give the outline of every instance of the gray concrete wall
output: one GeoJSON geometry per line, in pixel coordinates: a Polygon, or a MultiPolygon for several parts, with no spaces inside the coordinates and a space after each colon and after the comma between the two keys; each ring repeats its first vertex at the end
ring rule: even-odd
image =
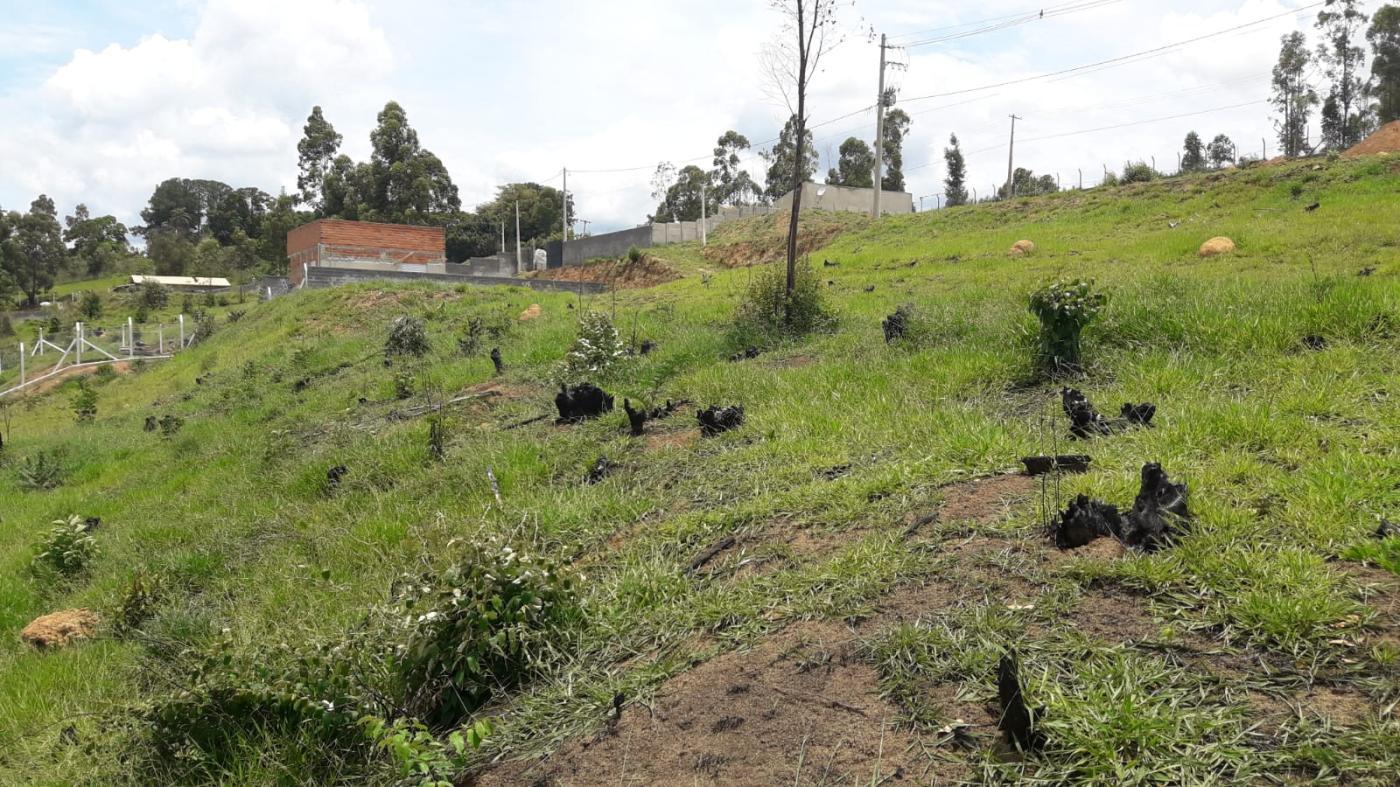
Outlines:
{"type": "MultiPolygon", "coordinates": [[[[610,233],[574,239],[563,245],[562,256],[558,251],[558,240],[546,246],[550,254],[549,267],[581,265],[589,259],[622,257],[632,247],[647,248],[701,240],[701,221],[656,223],[610,233]]],[[[867,213],[872,209],[873,190],[809,183],[804,186],[801,208],[867,213]]],[[[722,207],[716,216],[708,217],[705,223],[705,233],[712,233],[717,226],[727,221],[790,210],[791,198],[790,194],[778,199],[773,206],[736,206],[722,207]]],[[[913,197],[911,193],[882,191],[882,214],[888,215],[913,212],[913,197]]],[[[488,271],[491,267],[484,263],[480,271],[488,271]]]]}
{"type": "MultiPolygon", "coordinates": [[[[823,184],[807,183],[803,187],[801,209],[816,209],[843,212],[869,213],[873,206],[874,189],[858,188],[823,184]]],[[[893,215],[911,213],[913,209],[913,194],[906,192],[881,191],[881,215],[893,215]]],[[[775,201],[773,207],[774,211],[791,211],[791,192],[775,201]]]]}
{"type": "Polygon", "coordinates": [[[645,248],[654,245],[652,241],[652,225],[640,227],[604,234],[572,239],[563,245],[563,265],[572,266],[581,264],[587,260],[597,258],[616,258],[625,255],[631,247],[645,248]]]}
{"type": "Polygon", "coordinates": [[[315,266],[308,268],[305,286],[309,288],[325,288],[357,283],[379,281],[404,282],[427,282],[445,285],[468,284],[476,285],[521,286],[541,291],[554,291],[596,293],[604,291],[604,286],[598,283],[572,282],[543,279],[527,279],[511,277],[450,274],[421,274],[396,271],[375,271],[315,266]]]}

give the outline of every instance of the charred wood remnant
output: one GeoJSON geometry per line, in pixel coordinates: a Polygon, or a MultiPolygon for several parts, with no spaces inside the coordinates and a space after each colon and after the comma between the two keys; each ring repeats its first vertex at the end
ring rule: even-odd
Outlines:
{"type": "Polygon", "coordinates": [[[723,407],[712,406],[697,412],[697,417],[703,437],[711,437],[738,428],[743,425],[745,418],[743,405],[735,405],[723,407]]]}
{"type": "Polygon", "coordinates": [[[593,384],[586,382],[576,385],[561,384],[561,391],[555,395],[555,402],[559,415],[557,422],[561,424],[576,424],[612,411],[614,404],[614,398],[593,384]]]}

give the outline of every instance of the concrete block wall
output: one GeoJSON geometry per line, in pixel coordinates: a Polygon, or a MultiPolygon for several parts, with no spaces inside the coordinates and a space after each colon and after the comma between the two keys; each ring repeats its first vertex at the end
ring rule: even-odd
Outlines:
{"type": "MultiPolygon", "coordinates": [[[[807,183],[802,190],[801,209],[815,209],[842,212],[868,213],[872,210],[874,191],[869,188],[857,188],[823,184],[807,183]]],[[[906,192],[881,191],[881,215],[895,215],[913,212],[913,194],[906,192]]],[[[792,194],[788,193],[774,202],[773,211],[791,211],[792,194]]]]}
{"type": "Polygon", "coordinates": [[[606,288],[602,284],[587,282],[573,282],[542,279],[524,279],[512,277],[451,274],[433,274],[334,268],[321,266],[307,268],[305,287],[315,289],[378,281],[403,282],[430,282],[449,286],[460,284],[499,286],[520,286],[541,291],[553,291],[595,293],[603,292],[606,288]]]}

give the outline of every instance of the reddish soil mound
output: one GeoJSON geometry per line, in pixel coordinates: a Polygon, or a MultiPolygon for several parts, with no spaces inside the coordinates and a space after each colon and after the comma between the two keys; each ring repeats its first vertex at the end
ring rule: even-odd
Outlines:
{"type": "Polygon", "coordinates": [[[894,725],[899,710],[879,696],[876,671],[857,653],[855,635],[839,623],[798,624],[762,641],[752,650],[725,654],[667,682],[650,705],[628,704],[618,720],[589,740],[573,743],[546,761],[533,764],[515,763],[483,774],[479,785],[756,784],[848,784],[931,783],[939,764],[918,753],[918,738],[894,725]]]}
{"type": "Polygon", "coordinates": [[[1400,121],[1394,121],[1380,128],[1360,143],[1346,151],[1344,155],[1351,157],[1358,156],[1400,152],[1400,121]]]}
{"type": "Polygon", "coordinates": [[[636,263],[626,260],[593,262],[582,265],[551,269],[530,274],[535,278],[565,281],[578,281],[602,284],[621,289],[638,289],[652,287],[682,278],[680,273],[665,263],[653,257],[645,256],[636,263]]]}
{"type": "Polygon", "coordinates": [[[35,619],[22,630],[20,637],[23,642],[39,649],[61,648],[70,645],[76,640],[90,638],[95,633],[98,620],[94,613],[86,609],[73,609],[57,612],[35,619]]]}

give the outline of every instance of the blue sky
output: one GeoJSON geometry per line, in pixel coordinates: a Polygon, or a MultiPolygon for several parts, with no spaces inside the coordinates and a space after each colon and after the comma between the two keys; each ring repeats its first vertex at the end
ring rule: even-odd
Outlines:
{"type": "MultiPolygon", "coordinates": [[[[423,144],[445,160],[469,207],[489,198],[499,184],[520,178],[556,183],[560,166],[569,166],[579,214],[595,231],[634,225],[651,210],[650,171],[657,163],[707,157],[716,137],[734,127],[757,143],[773,137],[788,112],[766,87],[759,55],[781,24],[763,0],[705,2],[439,2],[435,0],[95,0],[43,3],[0,0],[0,204],[19,209],[44,191],[66,212],[79,201],[132,222],[157,182],[171,176],[214,178],[275,192],[295,185],[296,143],[309,108],[318,103],[345,137],[345,153],[364,158],[375,113],[390,98],[403,104],[423,144]]],[[[1303,0],[1107,0],[1088,9],[970,38],[895,52],[904,68],[889,72],[915,122],[904,152],[911,191],[932,207],[944,176],[940,152],[952,131],[964,142],[972,185],[983,191],[1005,178],[1008,113],[1019,114],[1017,164],[1090,184],[1128,159],[1150,159],[1171,170],[1185,132],[1227,133],[1249,151],[1275,147],[1265,98],[1280,34],[1310,28],[1315,9],[1139,62],[1065,79],[1036,81],[944,99],[912,99],[1051,72],[1212,32],[1310,5],[1303,0]],[[1077,133],[1123,123],[1137,124],[1113,131],[1077,133]]],[[[809,100],[816,123],[860,110],[874,100],[877,50],[866,34],[873,28],[909,43],[931,37],[916,32],[1037,9],[1035,0],[858,0],[842,19],[843,42],[828,55],[809,100]]],[[[873,113],[818,127],[817,147],[824,156],[849,135],[873,139],[873,113]]],[[[1071,0],[1044,0],[1053,12],[1071,0]]]]}

